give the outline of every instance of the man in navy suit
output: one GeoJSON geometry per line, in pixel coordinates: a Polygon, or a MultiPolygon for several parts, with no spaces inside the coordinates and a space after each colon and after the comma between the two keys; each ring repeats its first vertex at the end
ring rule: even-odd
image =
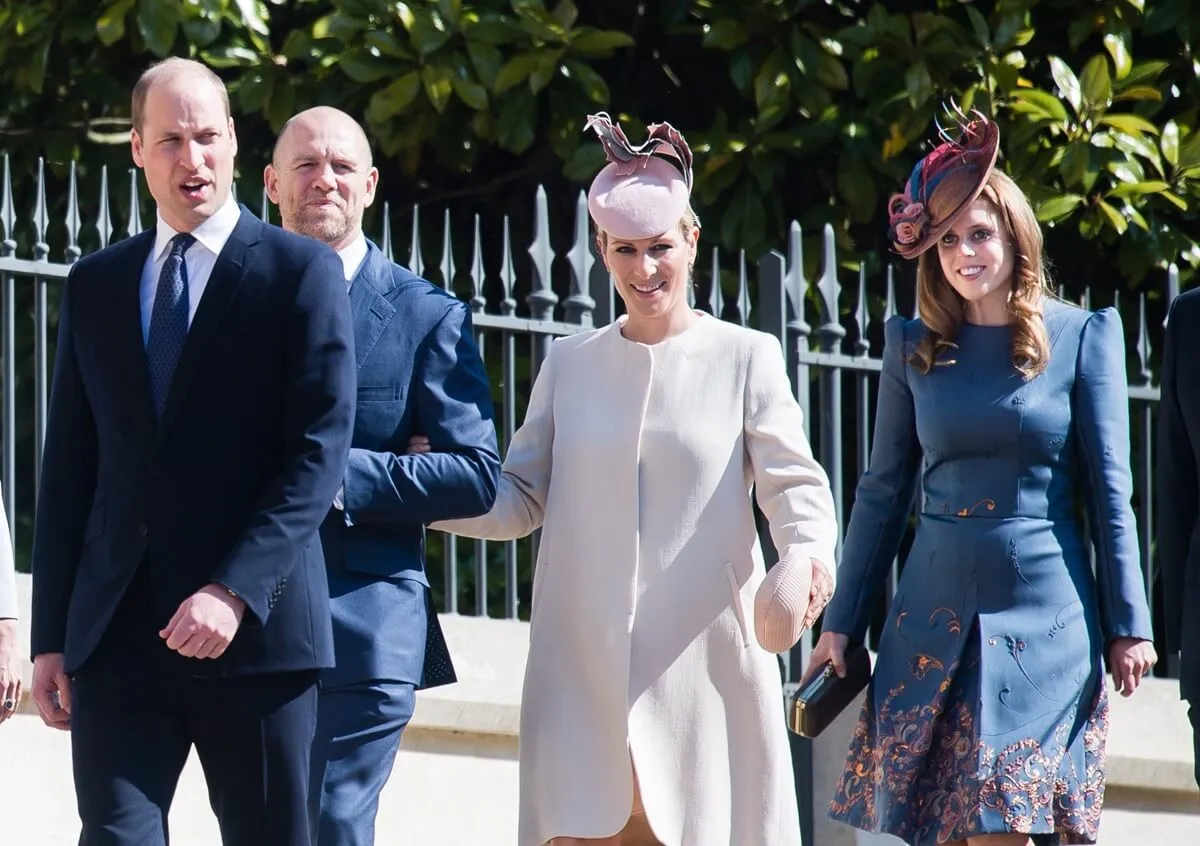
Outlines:
{"type": "Polygon", "coordinates": [[[354,325],[358,381],[355,429],[343,487],[322,530],[332,604],[336,666],[322,674],[317,732],[312,761],[310,816],[319,846],[366,846],[373,843],[379,793],[390,776],[401,735],[414,710],[414,689],[453,682],[455,676],[430,595],[424,564],[424,524],[453,515],[476,515],[491,509],[500,471],[488,380],[475,344],[469,310],[458,299],[389,261],[362,233],[362,210],[372,202],[378,178],[366,136],[356,122],[335,108],[319,107],[296,115],[283,127],[264,177],[269,197],[279,205],[284,227],[332,245],[342,260],[354,325]],[[406,455],[408,441],[416,431],[426,435],[433,453],[406,455]]]}
{"type": "Polygon", "coordinates": [[[334,661],[328,591],[318,530],[341,481],[352,433],[355,385],[353,335],[337,255],[324,245],[263,224],[231,199],[236,140],[225,87],[200,63],[172,58],[147,70],[133,91],[131,150],[158,205],[157,227],[78,261],[64,286],[33,553],[32,651],[35,657],[33,696],[46,723],[71,732],[77,800],[85,846],[164,846],[167,814],[182,769],[194,744],[203,767],[225,846],[310,846],[306,804],[319,671],[334,661]]]}
{"type": "Polygon", "coordinates": [[[1200,524],[1200,385],[1192,369],[1200,360],[1200,289],[1178,295],[1169,311],[1162,361],[1161,396],[1158,425],[1156,506],[1158,510],[1156,547],[1163,586],[1165,627],[1167,654],[1179,657],[1181,697],[1188,701],[1194,741],[1195,779],[1200,786],[1200,533],[1196,530],[1200,524]]]}

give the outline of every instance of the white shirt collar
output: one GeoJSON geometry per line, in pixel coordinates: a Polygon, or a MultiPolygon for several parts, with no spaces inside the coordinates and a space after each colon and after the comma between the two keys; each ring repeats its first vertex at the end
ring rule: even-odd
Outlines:
{"type": "MultiPolygon", "coordinates": [[[[197,242],[214,255],[218,256],[239,222],[241,212],[231,193],[224,204],[212,215],[191,231],[197,242]]],[[[159,212],[157,217],[156,236],[153,255],[155,260],[161,257],[172,239],[179,233],[170,224],[166,223],[159,212]]]]}
{"type": "Polygon", "coordinates": [[[358,236],[349,244],[337,252],[343,264],[346,282],[353,280],[368,252],[368,246],[364,234],[359,230],[358,236]]]}

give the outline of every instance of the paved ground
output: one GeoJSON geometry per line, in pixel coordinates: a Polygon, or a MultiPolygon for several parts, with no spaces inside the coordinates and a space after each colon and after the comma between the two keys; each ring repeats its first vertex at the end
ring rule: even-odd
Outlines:
{"type": "MultiPolygon", "coordinates": [[[[516,824],[516,763],[511,750],[496,746],[462,746],[463,755],[428,752],[428,742],[417,737],[400,753],[394,774],[384,793],[377,830],[377,846],[410,846],[417,843],[444,846],[512,846],[516,824]]],[[[36,716],[20,713],[0,728],[0,845],[5,846],[74,846],[79,835],[70,769],[69,735],[44,728],[36,716]]],[[[184,772],[170,818],[171,846],[216,846],[220,843],[214,819],[209,809],[201,771],[194,755],[184,772]]]]}

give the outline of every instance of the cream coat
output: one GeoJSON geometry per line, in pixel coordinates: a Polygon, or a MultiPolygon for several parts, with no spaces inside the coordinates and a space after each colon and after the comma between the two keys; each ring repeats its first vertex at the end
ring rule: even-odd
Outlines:
{"type": "Polygon", "coordinates": [[[664,846],[799,846],[800,834],[777,659],[759,647],[751,630],[754,594],[765,573],[749,496],[753,484],[776,545],[823,562],[832,574],[836,526],[827,476],[811,455],[777,339],[705,316],[680,335],[652,347],[627,341],[617,325],[557,340],[533,387],[526,419],[510,444],[494,509],[484,517],[435,523],[434,528],[490,539],[513,539],[543,527],[533,587],[530,645],[521,714],[519,846],[540,846],[556,836],[606,837],[623,828],[632,802],[631,755],[649,822],[664,846]]]}

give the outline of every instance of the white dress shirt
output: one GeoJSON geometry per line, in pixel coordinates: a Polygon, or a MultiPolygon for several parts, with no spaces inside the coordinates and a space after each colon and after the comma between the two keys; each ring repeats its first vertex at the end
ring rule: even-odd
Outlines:
{"type": "MultiPolygon", "coordinates": [[[[240,209],[231,195],[220,209],[191,232],[196,241],[184,255],[188,287],[188,323],[189,329],[218,257],[239,221],[240,209]]],[[[153,307],[160,275],[165,262],[170,241],[179,233],[161,218],[161,213],[157,219],[155,242],[142,273],[140,289],[141,322],[144,345],[147,341],[153,307]]]]}
{"type": "Polygon", "coordinates": [[[360,229],[356,239],[337,253],[343,264],[345,278],[348,284],[354,279],[367,255],[368,247],[365,237],[360,229]]]}

